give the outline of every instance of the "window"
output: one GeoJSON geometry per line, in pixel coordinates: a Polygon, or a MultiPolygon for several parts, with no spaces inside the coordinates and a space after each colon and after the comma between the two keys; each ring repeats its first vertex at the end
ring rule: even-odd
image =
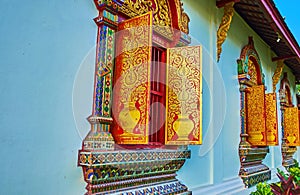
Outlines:
{"type": "Polygon", "coordinates": [[[202,119],[201,106],[202,102],[201,83],[202,78],[201,71],[201,46],[187,47],[163,48],[158,45],[157,37],[153,38],[153,36],[158,36],[152,29],[152,15],[149,13],[144,15],[129,19],[119,23],[116,49],[117,48],[115,80],[113,99],[113,108],[114,124],[112,129],[112,133],[116,143],[126,147],[145,148],[160,147],[164,145],[178,145],[201,144],[202,138],[202,119]]]}
{"type": "Polygon", "coordinates": [[[165,70],[165,56],[166,50],[158,47],[152,47],[152,52],[151,75],[151,79],[150,102],[151,107],[150,112],[150,126],[149,143],[152,145],[160,145],[164,143],[164,131],[165,125],[164,127],[165,115],[165,79],[166,75],[165,70]]]}

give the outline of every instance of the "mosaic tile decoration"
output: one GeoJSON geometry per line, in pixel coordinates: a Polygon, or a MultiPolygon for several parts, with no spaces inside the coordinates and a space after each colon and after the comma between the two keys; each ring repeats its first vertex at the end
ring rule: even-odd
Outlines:
{"type": "Polygon", "coordinates": [[[191,192],[188,192],[188,188],[183,184],[176,180],[174,180],[172,181],[163,183],[149,186],[145,185],[144,187],[136,189],[130,189],[130,188],[126,190],[127,189],[120,191],[116,190],[114,191],[94,193],[93,195],[105,195],[109,194],[128,195],[160,195],[179,194],[187,192],[185,193],[187,194],[191,194],[191,192]]]}
{"type": "Polygon", "coordinates": [[[192,153],[188,150],[181,151],[179,150],[146,150],[132,151],[125,150],[121,151],[113,151],[108,153],[106,152],[96,152],[80,151],[79,154],[79,165],[84,166],[98,166],[101,164],[109,164],[127,162],[132,162],[130,161],[138,162],[153,161],[172,160],[185,159],[190,158],[191,154],[192,153]]]}

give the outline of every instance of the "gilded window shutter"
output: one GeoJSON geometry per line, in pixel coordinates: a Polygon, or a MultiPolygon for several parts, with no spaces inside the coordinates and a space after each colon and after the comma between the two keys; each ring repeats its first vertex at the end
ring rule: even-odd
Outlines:
{"type": "Polygon", "coordinates": [[[267,141],[267,145],[274,146],[274,145],[278,145],[278,125],[277,112],[276,93],[268,93],[270,94],[265,94],[265,101],[266,119],[266,127],[267,141]]]}
{"type": "Polygon", "coordinates": [[[114,123],[112,132],[116,143],[119,144],[148,144],[149,124],[149,111],[150,83],[150,70],[151,56],[152,34],[152,14],[150,11],[149,13],[121,22],[118,26],[116,60],[116,77],[113,98],[113,109],[114,123]]]}
{"type": "Polygon", "coordinates": [[[299,133],[299,123],[298,108],[296,107],[289,107],[284,109],[284,137],[286,138],[286,142],[288,146],[300,146],[299,133]]]}
{"type": "Polygon", "coordinates": [[[165,135],[165,145],[177,145],[200,144],[202,143],[202,55],[201,57],[202,50],[201,46],[190,46],[188,47],[183,47],[171,48],[167,50],[167,69],[166,104],[166,112],[165,135]]]}
{"type": "Polygon", "coordinates": [[[264,85],[257,85],[259,86],[254,86],[250,88],[249,87],[249,91],[246,96],[247,112],[247,134],[249,135],[248,140],[249,143],[254,146],[266,146],[267,144],[266,128],[265,113],[265,89],[264,85]]]}

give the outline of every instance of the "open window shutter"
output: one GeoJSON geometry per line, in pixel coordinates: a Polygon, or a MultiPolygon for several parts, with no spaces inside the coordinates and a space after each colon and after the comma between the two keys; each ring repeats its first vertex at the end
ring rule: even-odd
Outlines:
{"type": "Polygon", "coordinates": [[[249,143],[254,146],[266,146],[267,144],[266,128],[265,115],[265,89],[264,85],[257,85],[259,86],[254,86],[250,88],[249,87],[249,91],[246,96],[247,114],[247,134],[249,135],[248,140],[249,143]]]}
{"type": "Polygon", "coordinates": [[[151,56],[152,34],[152,12],[124,21],[118,25],[117,43],[116,48],[116,65],[115,82],[113,100],[113,109],[114,123],[112,133],[117,144],[147,144],[148,142],[149,126],[148,128],[149,114],[150,80],[150,66],[151,56]]]}
{"type": "Polygon", "coordinates": [[[289,107],[284,109],[284,135],[286,139],[286,142],[288,146],[300,146],[299,133],[299,123],[298,108],[296,107],[289,107]]]}
{"type": "Polygon", "coordinates": [[[266,125],[267,141],[267,145],[278,145],[278,129],[277,112],[276,93],[268,93],[270,94],[265,94],[265,103],[266,121],[266,125]]]}
{"type": "Polygon", "coordinates": [[[201,46],[192,46],[188,47],[180,47],[167,49],[167,68],[166,75],[167,73],[166,96],[166,112],[165,135],[165,145],[177,145],[200,144],[202,143],[202,71],[202,55],[201,57],[202,50],[201,46]]]}

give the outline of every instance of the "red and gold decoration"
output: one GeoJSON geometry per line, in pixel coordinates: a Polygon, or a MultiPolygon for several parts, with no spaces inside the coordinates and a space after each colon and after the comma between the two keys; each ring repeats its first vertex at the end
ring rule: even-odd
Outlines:
{"type": "Polygon", "coordinates": [[[266,119],[266,127],[267,141],[267,145],[272,146],[278,145],[279,144],[278,139],[278,134],[277,109],[276,97],[276,93],[270,93],[265,95],[265,101],[266,119]]]}
{"type": "MultiPolygon", "coordinates": [[[[295,160],[293,156],[297,150],[297,146],[299,146],[299,121],[298,110],[292,103],[292,99],[290,82],[289,81],[287,72],[283,72],[283,77],[280,82],[280,88],[279,92],[280,98],[280,107],[281,111],[282,139],[281,147],[282,157],[282,165],[287,168],[291,167],[295,165],[295,160]]],[[[278,62],[278,66],[283,67],[283,60],[282,62],[278,62]]]]}
{"type": "Polygon", "coordinates": [[[280,77],[284,67],[284,63],[283,60],[279,60],[278,62],[277,60],[277,65],[274,73],[272,77],[273,92],[276,92],[276,86],[280,79],[280,77]]]}
{"type": "Polygon", "coordinates": [[[278,145],[278,129],[277,114],[276,93],[265,94],[265,89],[264,85],[257,85],[259,86],[254,86],[248,89],[248,92],[246,97],[247,105],[247,132],[249,136],[248,140],[251,145],[258,146],[265,146],[278,145]]]}
{"type": "Polygon", "coordinates": [[[296,107],[286,107],[284,111],[284,136],[286,139],[286,144],[289,146],[300,146],[299,127],[298,108],[296,107]]]}
{"type": "Polygon", "coordinates": [[[114,127],[112,132],[116,143],[121,144],[148,144],[149,126],[148,128],[149,114],[150,74],[152,35],[152,13],[150,13],[127,20],[126,20],[119,24],[118,28],[119,32],[117,38],[118,47],[117,47],[116,68],[116,84],[114,90],[114,102],[119,102],[114,105],[114,127]]]}
{"type": "MultiPolygon", "coordinates": [[[[201,143],[201,112],[201,47],[172,49],[174,55],[176,50],[184,56],[186,52],[190,53],[189,58],[183,57],[184,66],[180,66],[178,74],[187,76],[187,79],[181,80],[189,95],[195,95],[186,99],[186,92],[179,96],[178,102],[182,102],[180,98],[184,99],[185,104],[190,103],[193,107],[187,112],[179,112],[172,125],[174,135],[170,143],[182,146],[178,147],[164,145],[164,127],[160,130],[159,135],[163,135],[161,140],[151,140],[150,130],[151,114],[156,114],[151,108],[153,94],[151,78],[151,72],[153,68],[153,58],[159,56],[156,65],[165,64],[166,48],[178,46],[187,46],[191,41],[188,28],[189,18],[183,10],[181,0],[93,0],[100,15],[94,19],[98,27],[93,107],[92,115],[88,119],[91,124],[91,130],[88,134],[78,155],[78,165],[82,167],[84,179],[87,184],[87,190],[86,195],[115,194],[142,194],[146,193],[167,194],[183,194],[190,195],[191,193],[186,186],[176,179],[176,173],[190,156],[191,152],[187,147],[182,145],[201,143]],[[188,124],[189,130],[187,137],[182,124],[188,124]],[[181,114],[188,117],[188,123],[180,120],[181,114]],[[158,48],[162,55],[152,55],[152,51],[156,51],[158,48]]],[[[165,90],[160,91],[163,103],[165,103],[165,90]]],[[[178,65],[173,61],[174,67],[178,65]]],[[[172,86],[177,90],[178,86],[172,86]]],[[[166,113],[162,113],[164,119],[166,113]]],[[[169,107],[174,103],[170,102],[169,107]]],[[[165,73],[164,69],[160,72],[165,73]]]]}
{"type": "Polygon", "coordinates": [[[119,12],[128,16],[132,18],[133,17],[139,16],[148,12],[152,10],[153,16],[153,22],[154,28],[152,29],[162,36],[172,41],[174,37],[174,33],[173,29],[177,29],[186,34],[190,33],[189,32],[188,24],[190,20],[188,16],[184,11],[182,7],[182,3],[181,0],[124,0],[123,6],[119,7],[119,12]]]}
{"type": "Polygon", "coordinates": [[[251,145],[260,146],[266,146],[267,144],[266,128],[265,115],[265,89],[264,85],[257,85],[259,86],[254,86],[248,89],[248,92],[246,97],[247,107],[247,132],[249,136],[248,140],[251,145]]]}
{"type": "MultiPolygon", "coordinates": [[[[116,72],[116,83],[114,87],[114,102],[119,102],[119,104],[114,104],[113,110],[114,118],[114,126],[112,131],[116,144],[149,144],[149,139],[150,93],[150,74],[151,61],[152,31],[152,12],[121,22],[118,27],[117,43],[116,72]]],[[[165,144],[170,145],[178,145],[201,144],[202,136],[201,123],[202,119],[201,112],[201,92],[202,88],[201,65],[201,46],[193,47],[180,47],[168,49],[167,56],[167,64],[166,121],[165,144]]]]}
{"type": "Polygon", "coordinates": [[[248,75],[250,76],[250,80],[254,85],[258,85],[258,73],[256,69],[256,65],[254,63],[250,58],[248,61],[248,75]]]}
{"type": "Polygon", "coordinates": [[[181,47],[168,49],[167,66],[167,75],[166,108],[166,135],[165,140],[166,144],[171,145],[201,144],[202,140],[202,93],[201,95],[202,87],[202,83],[201,46],[195,46],[193,47],[181,47]]]}
{"type": "Polygon", "coordinates": [[[238,65],[238,76],[240,87],[240,102],[241,108],[240,112],[241,122],[241,140],[239,146],[239,153],[241,165],[239,175],[247,188],[255,185],[258,183],[271,179],[271,170],[265,165],[262,162],[269,152],[269,145],[276,145],[278,142],[277,121],[276,94],[265,94],[264,76],[262,72],[261,63],[257,52],[254,46],[254,42],[252,37],[249,37],[249,43],[242,49],[240,57],[237,61],[238,65]]]}

